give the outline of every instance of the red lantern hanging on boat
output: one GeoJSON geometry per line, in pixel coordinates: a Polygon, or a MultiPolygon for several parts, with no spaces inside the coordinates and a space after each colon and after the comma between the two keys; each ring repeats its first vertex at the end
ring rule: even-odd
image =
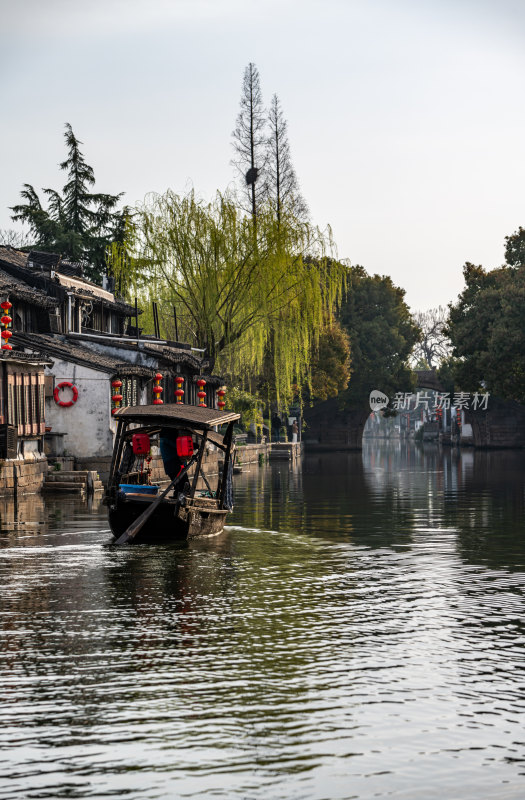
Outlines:
{"type": "Polygon", "coordinates": [[[151,444],[149,435],[137,433],[132,435],[132,448],[135,455],[147,456],[150,452],[151,448],[151,444]]]}
{"type": "Polygon", "coordinates": [[[12,308],[12,304],[8,301],[3,301],[0,305],[4,313],[0,320],[5,329],[1,331],[1,335],[3,342],[1,349],[6,350],[12,350],[12,347],[8,340],[12,337],[12,332],[8,328],[12,322],[12,318],[8,312],[12,308]]]}
{"type": "Polygon", "coordinates": [[[177,405],[178,404],[183,404],[184,392],[183,386],[185,381],[184,377],[180,376],[176,376],[175,380],[176,380],[177,387],[174,393],[175,395],[177,405]]]}
{"type": "Polygon", "coordinates": [[[123,395],[119,391],[122,385],[122,381],[116,378],[111,384],[113,391],[112,397],[111,398],[113,406],[111,413],[114,414],[119,408],[123,398],[123,395]]]}
{"type": "Polygon", "coordinates": [[[159,372],[157,372],[154,379],[154,385],[152,389],[154,396],[153,404],[158,405],[164,403],[160,396],[163,391],[162,387],[160,384],[163,378],[162,374],[159,372]]]}
{"type": "Polygon", "coordinates": [[[222,387],[217,390],[216,395],[217,393],[217,407],[222,411],[225,407],[225,403],[224,399],[226,392],[226,391],[225,387],[222,387]]]}
{"type": "Polygon", "coordinates": [[[197,396],[199,399],[199,407],[206,407],[205,401],[206,397],[206,393],[204,389],[206,382],[204,379],[200,378],[196,382],[200,390],[197,392],[197,396]]]}

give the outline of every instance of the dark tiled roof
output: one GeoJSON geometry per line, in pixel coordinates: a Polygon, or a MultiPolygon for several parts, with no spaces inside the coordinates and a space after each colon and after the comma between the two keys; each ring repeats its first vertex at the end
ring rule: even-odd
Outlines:
{"type": "Polygon", "coordinates": [[[112,356],[98,353],[81,345],[70,341],[59,335],[31,334],[16,333],[17,344],[46,353],[53,358],[57,358],[91,368],[112,375],[116,374],[123,375],[135,375],[148,378],[155,376],[155,369],[134,365],[112,356]]]}
{"type": "Polygon", "coordinates": [[[20,362],[21,361],[25,363],[29,362],[34,363],[35,362],[44,366],[52,366],[53,362],[45,353],[33,352],[29,353],[16,350],[8,351],[0,350],[0,361],[20,362]]]}
{"type": "Polygon", "coordinates": [[[58,267],[58,271],[61,274],[72,277],[77,277],[85,280],[83,277],[83,266],[80,264],[61,261],[58,267]]]}
{"type": "MultiPolygon", "coordinates": [[[[83,285],[73,288],[74,294],[89,300],[99,299],[93,290],[102,288],[75,273],[78,266],[67,262],[62,262],[55,266],[55,262],[58,257],[54,254],[41,253],[37,251],[28,254],[8,246],[0,246],[0,267],[12,271],[12,280],[24,285],[43,290],[47,288],[55,295],[64,297],[68,287],[60,286],[58,282],[51,278],[51,269],[55,270],[58,275],[63,274],[65,278],[73,278],[83,285]],[[28,263],[30,256],[36,254],[41,260],[48,256],[50,263],[45,264],[41,261],[37,262],[43,269],[29,268],[28,263]],[[64,264],[64,270],[62,274],[62,264],[64,264]]],[[[135,308],[124,301],[116,299],[112,301],[105,299],[105,303],[126,315],[135,315],[135,308]]],[[[143,312],[139,308],[139,313],[143,312]]]]}
{"type": "MultiPolygon", "coordinates": [[[[140,352],[167,364],[185,364],[197,371],[207,366],[207,362],[203,362],[199,357],[194,355],[189,348],[182,347],[178,348],[174,345],[169,347],[161,346],[148,345],[148,340],[140,338],[140,352]]],[[[101,345],[112,346],[117,346],[128,351],[137,352],[138,348],[135,340],[130,337],[130,342],[115,341],[114,337],[108,334],[107,336],[97,331],[90,337],[89,333],[86,334],[86,339],[97,343],[101,345]]],[[[78,342],[78,336],[71,336],[69,341],[78,342]]]]}
{"type": "Polygon", "coordinates": [[[3,296],[7,296],[18,299],[46,308],[53,308],[57,306],[59,302],[56,298],[49,297],[45,292],[30,286],[22,282],[0,269],[0,292],[3,296]]]}
{"type": "MultiPolygon", "coordinates": [[[[196,369],[200,369],[202,365],[202,359],[192,354],[191,351],[183,350],[176,350],[172,348],[165,347],[161,350],[157,351],[158,355],[169,363],[178,364],[185,363],[192,366],[196,369]]],[[[155,352],[153,348],[144,348],[151,352],[155,352]]]]}
{"type": "Polygon", "coordinates": [[[36,251],[30,251],[27,257],[27,262],[25,266],[29,267],[33,264],[50,269],[56,269],[61,260],[60,254],[51,253],[36,251]]]}
{"type": "MultiPolygon", "coordinates": [[[[128,316],[135,316],[135,307],[129,304],[123,300],[115,299],[113,305],[115,306],[124,313],[128,316]]],[[[139,315],[143,313],[143,310],[139,308],[138,313],[139,315]]]]}
{"type": "Polygon", "coordinates": [[[219,376],[202,374],[198,375],[194,375],[192,379],[195,384],[201,378],[205,380],[207,384],[220,386],[224,383],[224,379],[219,376]]]}
{"type": "MultiPolygon", "coordinates": [[[[162,359],[169,364],[186,364],[199,371],[203,369],[209,368],[209,360],[203,360],[200,356],[193,354],[189,349],[176,349],[172,347],[166,347],[159,349],[144,347],[145,351],[162,359]]],[[[218,384],[223,381],[215,376],[196,375],[195,380],[201,377],[212,383],[217,382],[218,384]]]]}
{"type": "Polygon", "coordinates": [[[28,257],[27,262],[29,266],[34,265],[48,269],[57,271],[64,275],[83,278],[83,265],[79,263],[73,263],[63,259],[61,255],[57,254],[38,251],[30,251],[28,257]]]}
{"type": "Polygon", "coordinates": [[[15,249],[10,246],[0,246],[0,259],[19,267],[27,267],[27,253],[15,249]]]}

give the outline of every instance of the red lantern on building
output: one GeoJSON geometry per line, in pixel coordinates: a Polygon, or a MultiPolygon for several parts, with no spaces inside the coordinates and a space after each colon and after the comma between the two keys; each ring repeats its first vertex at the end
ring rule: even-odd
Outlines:
{"type": "Polygon", "coordinates": [[[119,391],[122,385],[122,381],[116,378],[111,384],[113,391],[112,397],[111,398],[113,406],[112,411],[112,416],[118,409],[122,401],[123,396],[119,391]]]}
{"type": "Polygon", "coordinates": [[[5,329],[1,331],[1,336],[4,341],[0,349],[8,350],[12,350],[12,346],[10,345],[9,340],[12,336],[12,332],[8,328],[12,321],[12,317],[8,313],[12,306],[12,305],[9,301],[5,301],[0,304],[0,307],[4,312],[4,313],[0,320],[5,329]]]}
{"type": "Polygon", "coordinates": [[[154,385],[152,389],[154,396],[153,404],[157,405],[158,404],[163,404],[163,401],[160,396],[163,391],[162,387],[160,384],[163,377],[159,371],[155,376],[154,381],[154,385]]]}
{"type": "Polygon", "coordinates": [[[206,397],[206,393],[204,389],[206,382],[204,379],[200,378],[196,382],[200,390],[197,392],[197,396],[199,399],[199,407],[206,407],[205,401],[206,397]]]}
{"type": "Polygon", "coordinates": [[[176,380],[177,387],[174,393],[175,395],[177,405],[178,404],[183,404],[184,392],[183,386],[185,380],[183,376],[178,376],[174,379],[176,380]]]}
{"type": "Polygon", "coordinates": [[[217,390],[216,395],[217,393],[217,407],[222,411],[225,407],[225,403],[224,399],[226,392],[225,387],[221,387],[221,388],[217,390]]]}

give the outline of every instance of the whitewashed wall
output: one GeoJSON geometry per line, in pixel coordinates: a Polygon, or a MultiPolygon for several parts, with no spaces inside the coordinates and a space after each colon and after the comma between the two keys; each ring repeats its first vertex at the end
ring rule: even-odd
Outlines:
{"type": "MultiPolygon", "coordinates": [[[[46,368],[46,375],[54,375],[56,385],[64,381],[69,381],[77,387],[79,393],[77,402],[73,406],[66,408],[57,405],[52,397],[46,399],[46,426],[51,426],[53,432],[68,434],[64,439],[64,447],[66,454],[78,457],[101,457],[111,455],[113,444],[113,435],[116,426],[111,417],[111,376],[93,369],[63,361],[54,357],[54,364],[52,368],[46,368]]],[[[63,390],[64,399],[69,396],[69,390],[63,390]]]]}

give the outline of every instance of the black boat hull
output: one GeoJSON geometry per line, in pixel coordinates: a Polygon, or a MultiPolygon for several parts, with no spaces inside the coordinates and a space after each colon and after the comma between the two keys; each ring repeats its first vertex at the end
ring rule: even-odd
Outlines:
{"type": "MultiPolygon", "coordinates": [[[[184,540],[202,536],[208,536],[220,533],[223,529],[228,514],[228,510],[219,510],[215,508],[194,506],[179,507],[172,502],[161,503],[145,523],[133,541],[139,543],[184,540]]],[[[132,525],[145,509],[145,502],[118,499],[115,507],[109,509],[109,522],[113,535],[117,539],[132,525]]]]}

